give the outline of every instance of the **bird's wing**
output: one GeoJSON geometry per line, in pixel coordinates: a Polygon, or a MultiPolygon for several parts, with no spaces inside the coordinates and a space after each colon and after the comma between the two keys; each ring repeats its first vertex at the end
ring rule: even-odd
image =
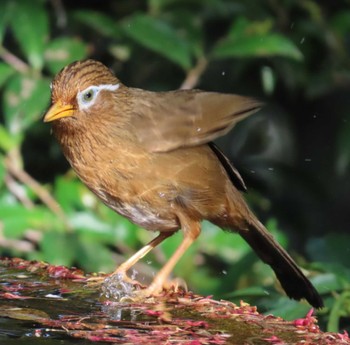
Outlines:
{"type": "MultiPolygon", "coordinates": [[[[247,97],[230,94],[225,94],[195,90],[178,90],[180,91],[164,92],[160,93],[148,92],[146,96],[140,93],[140,97],[135,97],[136,102],[133,107],[133,113],[134,115],[132,120],[135,133],[142,145],[151,152],[164,152],[173,150],[182,147],[186,147],[195,146],[208,143],[230,131],[235,125],[239,121],[260,109],[262,104],[257,100],[247,97]]],[[[133,92],[138,93],[137,88],[133,92]]]]}

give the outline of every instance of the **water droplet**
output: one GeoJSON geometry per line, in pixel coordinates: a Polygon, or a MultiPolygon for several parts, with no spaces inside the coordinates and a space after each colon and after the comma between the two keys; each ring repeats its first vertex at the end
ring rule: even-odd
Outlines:
{"type": "Polygon", "coordinates": [[[28,275],[24,274],[19,274],[15,276],[17,277],[15,278],[22,279],[28,279],[28,275]]]}
{"type": "Polygon", "coordinates": [[[136,269],[134,269],[132,270],[131,279],[135,280],[137,276],[138,272],[136,269]]]}
{"type": "Polygon", "coordinates": [[[225,275],[227,275],[227,271],[226,270],[222,270],[222,273],[225,275]]]}
{"type": "Polygon", "coordinates": [[[300,44],[303,44],[305,41],[305,37],[304,37],[300,40],[300,44]]]}
{"type": "Polygon", "coordinates": [[[53,294],[46,294],[45,297],[48,298],[58,299],[62,299],[62,296],[53,294]]]}

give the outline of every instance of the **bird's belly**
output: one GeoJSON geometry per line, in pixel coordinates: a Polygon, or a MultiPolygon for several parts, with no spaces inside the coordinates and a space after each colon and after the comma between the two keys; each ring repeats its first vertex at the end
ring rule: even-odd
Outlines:
{"type": "Polygon", "coordinates": [[[157,208],[157,209],[148,204],[137,201],[125,201],[110,195],[110,194],[102,190],[94,190],[94,191],[106,205],[121,215],[127,218],[136,224],[148,230],[157,231],[175,231],[179,229],[179,223],[175,214],[164,209],[157,208]]]}
{"type": "Polygon", "coordinates": [[[178,230],[179,226],[175,218],[166,217],[162,214],[158,212],[155,212],[151,209],[138,205],[137,206],[129,204],[123,204],[118,207],[115,210],[122,215],[129,219],[136,224],[146,229],[156,231],[171,231],[178,230]]]}

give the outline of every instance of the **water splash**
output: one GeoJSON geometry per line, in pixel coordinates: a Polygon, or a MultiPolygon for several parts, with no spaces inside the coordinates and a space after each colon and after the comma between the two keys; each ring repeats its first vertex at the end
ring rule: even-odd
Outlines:
{"type": "MultiPolygon", "coordinates": [[[[100,295],[110,300],[118,301],[129,300],[135,298],[137,291],[139,291],[139,287],[132,283],[124,280],[124,276],[121,274],[116,274],[107,277],[104,281],[101,287],[102,291],[100,295]]],[[[137,273],[134,271],[131,278],[134,279],[137,273]]]]}

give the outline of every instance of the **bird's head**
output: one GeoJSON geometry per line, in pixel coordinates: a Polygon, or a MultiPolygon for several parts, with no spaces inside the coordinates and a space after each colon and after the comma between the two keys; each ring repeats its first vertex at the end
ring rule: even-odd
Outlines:
{"type": "Polygon", "coordinates": [[[60,71],[54,79],[51,85],[51,92],[52,104],[42,120],[45,122],[50,122],[58,120],[63,121],[68,121],[81,120],[87,116],[104,112],[104,108],[108,102],[106,102],[108,97],[113,97],[113,94],[123,87],[121,83],[106,66],[99,62],[94,60],[86,60],[72,63],[60,71]]]}

